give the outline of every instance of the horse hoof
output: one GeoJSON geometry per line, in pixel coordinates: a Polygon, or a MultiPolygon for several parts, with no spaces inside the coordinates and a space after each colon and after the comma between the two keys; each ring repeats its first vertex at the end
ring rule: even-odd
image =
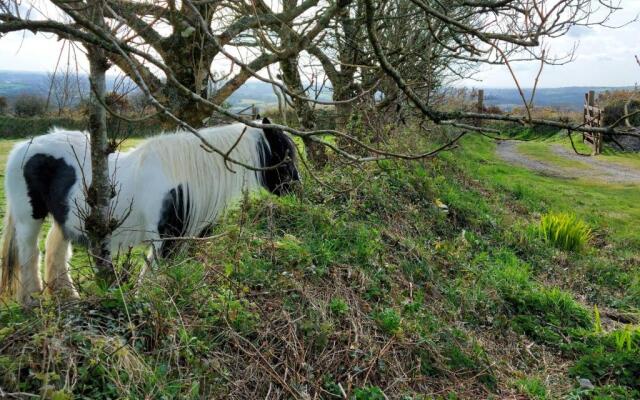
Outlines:
{"type": "Polygon", "coordinates": [[[40,301],[32,296],[28,296],[27,298],[23,298],[19,301],[24,310],[31,310],[35,308],[40,305],[40,301]]]}
{"type": "Polygon", "coordinates": [[[47,288],[47,294],[54,298],[65,299],[77,299],[80,297],[77,291],[72,287],[64,285],[66,286],[47,288]]]}

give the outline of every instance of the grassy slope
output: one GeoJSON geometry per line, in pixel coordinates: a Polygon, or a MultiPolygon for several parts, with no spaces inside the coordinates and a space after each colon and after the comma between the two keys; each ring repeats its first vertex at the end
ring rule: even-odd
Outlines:
{"type": "Polygon", "coordinates": [[[81,398],[148,397],[215,398],[313,397],[371,399],[392,398],[501,398],[518,394],[530,399],[579,398],[634,398],[638,396],[638,333],[615,321],[639,308],[638,252],[629,245],[638,242],[638,232],[622,217],[610,223],[604,215],[591,216],[589,203],[615,196],[629,197],[629,203],[611,200],[609,212],[634,217],[633,194],[620,188],[560,181],[506,165],[494,159],[491,142],[471,138],[457,151],[430,162],[409,164],[389,162],[362,171],[341,167],[319,173],[338,193],[307,179],[302,197],[262,197],[248,201],[216,228],[225,235],[214,242],[200,245],[157,270],[134,295],[131,282],[119,290],[86,297],[81,303],[48,303],[28,314],[8,305],[0,313],[0,386],[9,390],[81,398]],[[596,227],[600,234],[594,248],[582,254],[557,251],[537,238],[533,229],[540,211],[571,209],[596,227]],[[596,384],[595,390],[578,389],[575,378],[579,375],[596,384]],[[602,315],[594,319],[593,308],[597,303],[602,315]],[[449,205],[447,214],[436,205],[440,202],[449,205]]]}
{"type": "MultiPolygon", "coordinates": [[[[523,168],[507,165],[494,157],[494,144],[473,139],[467,149],[474,148],[462,160],[467,160],[467,170],[473,170],[476,177],[491,184],[494,189],[505,190],[512,193],[514,197],[525,204],[530,211],[541,211],[550,210],[574,212],[600,229],[609,239],[620,243],[624,242],[631,246],[640,246],[640,232],[635,221],[640,220],[640,192],[636,185],[608,184],[604,182],[591,182],[583,179],[567,180],[544,176],[523,168]]],[[[583,168],[586,164],[577,165],[560,156],[551,153],[547,150],[549,145],[560,143],[565,146],[571,147],[564,138],[555,138],[551,140],[521,143],[518,148],[522,153],[533,158],[545,161],[562,168],[583,168]]],[[[640,169],[640,156],[631,154],[609,153],[599,156],[599,159],[640,169]]],[[[580,151],[588,150],[580,144],[580,151]]]]}
{"type": "MultiPolygon", "coordinates": [[[[560,281],[572,287],[584,286],[583,291],[587,291],[586,287],[597,283],[587,294],[597,303],[604,301],[608,304],[624,305],[631,309],[640,308],[640,302],[635,298],[640,291],[640,268],[638,257],[640,246],[640,231],[637,227],[637,222],[640,218],[640,192],[637,185],[608,184],[600,181],[596,182],[580,179],[562,179],[541,175],[527,169],[505,164],[494,156],[494,143],[474,138],[468,141],[463,151],[465,157],[455,157],[465,163],[464,168],[469,171],[487,187],[504,199],[505,203],[512,204],[535,217],[539,213],[554,211],[574,213],[594,227],[597,245],[586,259],[574,264],[589,270],[567,271],[566,276],[556,275],[556,271],[552,271],[554,281],[560,281]],[[621,292],[618,285],[628,285],[621,292]]],[[[539,159],[553,163],[554,156],[542,150],[545,142],[530,142],[519,145],[525,154],[536,154],[539,159]]],[[[629,165],[640,165],[638,155],[610,154],[600,158],[612,162],[625,162],[629,165]]],[[[570,146],[567,142],[556,139],[550,142],[570,146]]]]}

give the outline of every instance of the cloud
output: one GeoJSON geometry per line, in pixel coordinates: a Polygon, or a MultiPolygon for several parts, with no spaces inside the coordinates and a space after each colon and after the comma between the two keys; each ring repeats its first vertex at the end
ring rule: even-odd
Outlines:
{"type": "MultiPolygon", "coordinates": [[[[640,11],[640,0],[626,0],[623,4],[625,8],[614,15],[608,23],[611,26],[622,26],[616,29],[599,26],[590,27],[578,26],[572,28],[567,36],[546,40],[546,45],[550,46],[551,54],[561,55],[570,52],[577,44],[573,62],[559,66],[545,66],[539,83],[540,87],[583,86],[628,86],[640,81],[640,68],[634,59],[634,55],[640,55],[640,22],[634,20],[640,11]]],[[[482,79],[481,83],[467,81],[462,84],[471,86],[498,87],[514,87],[514,82],[505,66],[483,66],[476,78],[482,79]]],[[[533,85],[538,63],[514,63],[514,69],[522,86],[529,87],[533,85]]]]}
{"type": "MultiPolygon", "coordinates": [[[[640,69],[633,57],[640,54],[640,22],[636,21],[625,25],[618,29],[611,29],[599,26],[590,27],[578,26],[572,27],[567,35],[546,41],[551,48],[551,54],[562,55],[567,54],[578,44],[575,55],[575,62],[562,66],[545,66],[540,84],[547,87],[558,86],[608,86],[631,85],[640,80],[640,69]]],[[[55,36],[20,32],[6,35],[0,38],[0,69],[9,70],[40,71],[53,71],[59,57],[63,42],[57,40],[55,36]]],[[[513,87],[514,83],[507,69],[503,66],[483,66],[475,78],[483,79],[480,83],[470,80],[464,83],[470,86],[501,87],[513,87]]],[[[625,8],[614,15],[608,23],[612,26],[619,26],[633,20],[640,12],[640,0],[625,0],[621,3],[625,8]]],[[[538,68],[538,63],[513,63],[516,73],[523,86],[532,86],[538,68]]],[[[228,60],[217,59],[214,63],[212,70],[228,70],[229,64],[228,60]]],[[[86,72],[89,67],[82,52],[77,52],[80,69],[86,72]]],[[[61,62],[66,62],[67,55],[65,51],[61,62]]],[[[74,62],[73,53],[70,61],[74,62]]]]}
{"type": "Polygon", "coordinates": [[[584,26],[574,26],[569,29],[569,30],[567,34],[568,37],[576,39],[582,38],[593,34],[594,33],[592,29],[592,28],[584,26]]]}
{"type": "MultiPolygon", "coordinates": [[[[38,71],[53,71],[60,56],[64,41],[59,41],[56,36],[50,35],[35,34],[28,32],[15,32],[6,35],[0,38],[0,69],[7,70],[38,71]]],[[[81,52],[76,51],[79,64],[82,69],[86,69],[88,65],[84,56],[81,52]]],[[[61,62],[66,63],[68,46],[66,44],[61,62]]],[[[73,51],[70,55],[71,62],[75,64],[75,57],[73,51]]]]}

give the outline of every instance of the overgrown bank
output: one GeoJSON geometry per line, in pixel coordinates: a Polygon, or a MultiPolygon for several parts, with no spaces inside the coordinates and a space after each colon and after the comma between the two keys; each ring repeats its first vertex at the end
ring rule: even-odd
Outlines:
{"type": "MultiPolygon", "coordinates": [[[[218,240],[198,245],[169,263],[163,264],[137,290],[133,278],[119,290],[105,293],[85,282],[86,297],[80,302],[62,303],[47,300],[30,314],[8,305],[0,306],[0,385],[5,391],[41,394],[51,398],[340,398],[371,399],[394,398],[504,398],[510,395],[534,399],[574,398],[629,399],[640,397],[640,335],[631,323],[639,306],[638,253],[625,247],[626,239],[601,238],[597,221],[591,221],[597,236],[584,250],[566,251],[558,249],[537,234],[538,214],[554,210],[558,203],[543,203],[535,195],[500,182],[492,168],[505,168],[490,156],[491,144],[475,139],[453,154],[419,163],[385,162],[361,170],[333,165],[318,174],[327,187],[306,176],[303,194],[281,198],[263,197],[247,201],[217,227],[218,240]]],[[[405,147],[421,139],[404,137],[405,147]]],[[[128,268],[122,268],[122,279],[127,280],[128,268]]],[[[525,173],[512,171],[518,180],[525,173]]]]}

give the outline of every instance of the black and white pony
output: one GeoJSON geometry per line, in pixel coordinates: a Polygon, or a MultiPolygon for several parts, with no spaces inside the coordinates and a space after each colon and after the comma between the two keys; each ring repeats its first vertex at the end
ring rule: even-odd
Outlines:
{"type": "MultiPolygon", "coordinates": [[[[109,160],[110,173],[116,184],[116,194],[112,201],[113,215],[127,217],[112,235],[112,253],[149,241],[158,241],[157,252],[166,256],[173,242],[159,240],[170,237],[197,236],[203,233],[242,192],[264,188],[278,195],[288,192],[299,177],[295,162],[295,144],[281,129],[255,129],[239,123],[225,126],[205,129],[198,132],[213,146],[224,152],[230,151],[229,157],[260,170],[251,170],[225,160],[220,154],[202,151],[200,140],[193,135],[183,132],[161,135],[147,140],[134,150],[111,154],[109,160]]],[[[11,294],[21,303],[29,302],[32,294],[43,292],[39,269],[38,235],[47,214],[52,216],[52,227],[46,239],[44,288],[50,292],[61,290],[76,295],[67,265],[71,252],[70,242],[86,243],[83,215],[87,213],[86,188],[92,179],[88,133],[55,129],[51,133],[17,144],[9,155],[5,176],[5,191],[7,206],[2,252],[0,293],[11,294]]]]}

